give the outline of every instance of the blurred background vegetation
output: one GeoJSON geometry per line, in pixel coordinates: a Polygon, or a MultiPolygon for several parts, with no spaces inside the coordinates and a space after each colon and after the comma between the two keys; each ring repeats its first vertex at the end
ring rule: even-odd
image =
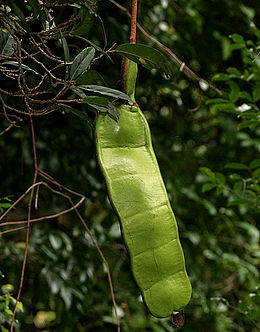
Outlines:
{"type": "MultiPolygon", "coordinates": [[[[260,92],[260,31],[257,27],[260,17],[259,1],[181,0],[139,1],[139,23],[154,37],[169,48],[199,76],[220,90],[220,94],[206,84],[201,86],[173,65],[174,75],[169,78],[158,69],[147,70],[139,65],[136,99],[150,124],[154,147],[176,217],[193,291],[191,302],[185,309],[185,324],[182,330],[189,332],[259,331],[259,297],[257,264],[259,264],[259,233],[256,223],[259,219],[260,141],[260,114],[259,110],[260,92]]],[[[16,316],[15,331],[51,331],[55,332],[116,331],[116,322],[105,267],[97,251],[74,211],[54,219],[31,224],[29,253],[21,299],[16,316]]],[[[110,268],[122,331],[176,331],[169,319],[156,319],[149,314],[143,304],[129,267],[129,258],[120,234],[119,222],[109,203],[102,175],[97,166],[93,131],[96,111],[85,103],[77,107],[84,119],[67,110],[59,110],[44,116],[34,117],[34,121],[39,168],[49,174],[63,185],[87,197],[80,210],[106,258],[110,268]]],[[[111,1],[79,1],[46,1],[45,13],[51,13],[52,20],[58,25],[71,17],[72,13],[81,17],[72,27],[75,37],[66,37],[67,47],[55,39],[51,45],[51,52],[70,62],[83,48],[95,45],[97,56],[115,44],[123,44],[129,41],[129,18],[111,1]],[[63,53],[69,49],[69,57],[63,53]]],[[[4,212],[32,183],[34,169],[30,129],[28,117],[22,114],[19,127],[14,127],[0,136],[0,213],[4,212]]],[[[25,229],[0,235],[0,320],[1,332],[9,331],[16,294],[18,290],[25,245],[25,229]]],[[[90,69],[95,70],[95,79],[108,87],[121,90],[121,57],[109,52],[113,62],[105,55],[93,63],[90,69]]],[[[2,9],[6,5],[24,28],[29,25],[31,31],[40,31],[42,24],[26,19],[33,16],[42,23],[46,17],[39,14],[39,1],[8,1],[0,1],[2,9]]],[[[33,218],[55,213],[71,207],[65,199],[55,195],[45,188],[40,188],[38,210],[33,209],[33,218]]],[[[26,220],[28,198],[24,198],[4,220],[26,220]]],[[[14,79],[9,81],[1,74],[0,88],[17,90],[14,79]]],[[[138,43],[158,47],[138,31],[138,43]]],[[[0,119],[0,130],[4,130],[9,124],[1,108],[0,119]]],[[[5,31],[1,22],[1,55],[6,44],[5,31]]],[[[130,10],[130,1],[120,1],[120,5],[130,10]]],[[[12,96],[3,96],[5,102],[11,102],[12,96]]],[[[2,226],[1,231],[9,229],[2,226]]]]}

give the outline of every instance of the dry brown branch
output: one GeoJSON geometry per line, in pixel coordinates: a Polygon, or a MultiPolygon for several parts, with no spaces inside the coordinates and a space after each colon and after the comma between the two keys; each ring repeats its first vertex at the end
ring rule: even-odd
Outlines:
{"type": "MultiPolygon", "coordinates": [[[[22,290],[26,265],[27,261],[29,245],[30,227],[31,212],[33,195],[34,193],[34,186],[31,191],[28,205],[28,209],[26,233],[25,246],[24,255],[21,274],[20,279],[19,287],[17,295],[10,327],[10,332],[13,332],[13,326],[16,313],[17,307],[20,297],[22,290]]],[[[36,148],[35,137],[34,126],[32,118],[32,116],[30,116],[30,121],[32,140],[33,149],[34,169],[34,173],[32,185],[36,184],[37,177],[38,173],[38,168],[37,157],[36,148]]]]}
{"type": "Polygon", "coordinates": [[[51,182],[52,182],[56,185],[60,187],[60,189],[63,189],[74,195],[81,197],[85,197],[85,196],[68,188],[63,185],[59,183],[52,177],[48,174],[42,170],[39,169],[39,175],[40,175],[44,178],[45,178],[51,182]]]}
{"type": "Polygon", "coordinates": [[[1,136],[11,129],[14,125],[12,122],[9,126],[2,131],[0,132],[0,136],[1,136]]]}
{"type": "Polygon", "coordinates": [[[87,232],[90,237],[92,242],[96,248],[100,256],[106,267],[109,285],[110,287],[110,291],[112,299],[114,309],[117,322],[117,332],[120,332],[120,323],[118,314],[117,309],[114,293],[113,286],[109,265],[96,241],[93,236],[84,219],[79,212],[77,208],[74,210],[87,232]]]}
{"type": "MultiPolygon", "coordinates": [[[[51,215],[44,216],[32,219],[30,219],[30,223],[36,222],[40,221],[53,219],[68,213],[72,211],[82,204],[86,198],[87,197],[83,197],[72,207],[67,209],[56,213],[51,215]]],[[[0,226],[9,226],[22,224],[26,224],[27,222],[27,220],[20,220],[18,221],[8,221],[0,224],[0,226]]],[[[39,187],[40,186],[36,187],[39,188],[39,187]]]]}
{"type": "Polygon", "coordinates": [[[31,185],[15,202],[0,216],[0,221],[4,219],[4,218],[11,210],[15,208],[15,207],[24,197],[28,195],[33,188],[44,183],[44,182],[41,181],[41,182],[36,183],[31,185]]]}
{"type": "MultiPolygon", "coordinates": [[[[16,24],[17,18],[13,17],[11,12],[7,11],[1,7],[0,14],[1,24],[9,33],[13,37],[14,41],[12,46],[14,50],[13,54],[7,56],[2,54],[0,59],[7,62],[0,63],[0,72],[9,79],[15,80],[19,91],[6,91],[1,88],[2,96],[1,101],[3,106],[3,110],[6,118],[11,125],[12,121],[8,117],[13,112],[31,116],[45,115],[55,111],[53,106],[58,98],[60,98],[66,94],[69,88],[73,83],[66,79],[58,77],[52,72],[54,68],[50,68],[50,61],[46,62],[45,59],[52,60],[56,64],[63,64],[63,60],[52,52],[48,44],[50,40],[60,40],[64,37],[62,34],[70,30],[71,25],[81,18],[78,16],[74,15],[69,19],[57,25],[54,22],[52,27],[48,30],[43,30],[39,32],[30,31],[29,33],[16,24]],[[36,80],[36,85],[32,86],[32,74],[33,75],[41,75],[40,80],[36,80]],[[20,35],[28,34],[28,43],[24,42],[20,35]],[[18,97],[17,102],[11,98],[6,100],[5,95],[8,96],[18,97]],[[39,98],[46,95],[49,94],[48,98],[39,98]],[[16,66],[15,70],[9,66],[16,66]],[[16,105],[21,105],[18,110],[16,105]],[[29,77],[28,72],[32,72],[29,77]],[[47,80],[49,77],[49,83],[47,80]]],[[[31,16],[27,19],[31,22],[38,19],[31,16]]],[[[64,3],[63,6],[69,5],[64,3]]],[[[35,81],[35,76],[33,79],[35,81]]]]}
{"type": "MultiPolygon", "coordinates": [[[[62,74],[54,72],[58,65],[64,63],[60,56],[55,55],[49,46],[53,44],[53,40],[59,41],[70,34],[71,27],[80,17],[73,14],[70,19],[57,25],[53,24],[49,30],[37,32],[28,32],[19,24],[19,20],[0,6],[0,15],[1,25],[14,38],[13,51],[12,55],[5,55],[1,56],[0,72],[12,82],[10,90],[0,89],[0,103],[3,110],[3,114],[9,123],[8,127],[0,132],[0,136],[9,130],[14,126],[18,126],[16,122],[18,118],[17,113],[29,116],[30,124],[34,165],[34,173],[31,186],[0,216],[0,226],[12,226],[24,224],[24,226],[11,228],[0,232],[0,234],[6,234],[16,231],[25,230],[25,246],[19,284],[12,318],[9,332],[13,332],[16,312],[18,303],[20,299],[23,287],[28,256],[30,235],[30,225],[34,222],[53,219],[70,212],[74,210],[84,226],[106,267],[112,300],[117,322],[118,331],[120,331],[120,326],[115,299],[109,266],[103,254],[96,241],[92,235],[85,221],[78,211],[78,207],[86,200],[85,196],[70,189],[57,182],[53,177],[38,168],[33,116],[46,115],[55,111],[54,105],[57,101],[68,102],[79,102],[81,99],[68,100],[64,100],[69,89],[74,82],[66,78],[57,77],[62,74]],[[48,188],[51,192],[64,198],[70,202],[71,207],[50,215],[32,218],[33,200],[35,196],[35,209],[37,209],[39,200],[41,186],[48,188]],[[5,221],[7,216],[26,196],[30,196],[27,207],[27,216],[26,220],[11,221],[5,221]],[[72,199],[72,195],[78,196],[77,203],[73,203],[72,199]],[[37,181],[40,176],[44,181],[37,181]],[[11,120],[13,116],[17,119],[15,121],[11,120]],[[54,69],[51,63],[52,60],[54,64],[54,69]],[[37,79],[37,75],[42,77],[37,79]],[[25,38],[28,43],[24,42],[25,38]]],[[[66,3],[60,4],[59,1],[53,2],[48,1],[44,2],[39,0],[42,9],[47,8],[48,4],[51,6],[69,6],[72,4],[66,3]]],[[[97,56],[93,61],[97,61],[113,49],[115,44],[110,49],[97,56]]],[[[27,22],[31,23],[35,19],[32,15],[27,18],[27,22]]],[[[95,1],[93,1],[93,11],[95,8],[95,1]]]]}
{"type": "Polygon", "coordinates": [[[23,227],[19,227],[7,230],[0,232],[0,236],[1,235],[8,233],[18,231],[24,229],[26,229],[26,226],[21,226],[23,227]]]}

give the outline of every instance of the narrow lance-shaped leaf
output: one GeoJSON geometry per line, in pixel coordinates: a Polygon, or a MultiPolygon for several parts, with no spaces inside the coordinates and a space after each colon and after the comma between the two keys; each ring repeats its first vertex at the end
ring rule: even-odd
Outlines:
{"type": "Polygon", "coordinates": [[[64,53],[64,57],[65,63],[66,64],[70,61],[70,57],[69,48],[66,40],[65,37],[62,37],[61,40],[63,48],[64,53]]]}
{"type": "Polygon", "coordinates": [[[109,101],[106,97],[94,96],[87,96],[83,99],[79,101],[82,103],[84,103],[93,104],[99,106],[108,107],[109,103],[109,101]]]}
{"type": "Polygon", "coordinates": [[[131,104],[133,103],[132,99],[126,94],[118,90],[102,86],[94,85],[78,85],[77,87],[84,90],[89,91],[90,91],[102,94],[120,99],[126,100],[131,104]]]}
{"type": "Polygon", "coordinates": [[[74,86],[70,88],[71,90],[81,98],[85,98],[87,97],[86,94],[79,88],[74,86]]]}
{"type": "Polygon", "coordinates": [[[95,53],[95,49],[93,47],[90,47],[83,49],[74,59],[72,64],[70,73],[71,79],[75,79],[88,69],[94,57],[95,53]]]}
{"type": "MultiPolygon", "coordinates": [[[[35,71],[35,70],[24,64],[21,64],[21,66],[24,70],[32,72],[36,75],[42,77],[42,75],[35,71]]],[[[19,67],[19,66],[18,62],[14,61],[7,61],[2,64],[4,65],[9,65],[17,67],[19,67]]]]}
{"type": "Polygon", "coordinates": [[[115,106],[106,98],[105,97],[93,96],[88,96],[79,102],[86,103],[91,106],[97,110],[101,112],[107,112],[112,115],[115,119],[118,119],[119,115],[119,113],[115,106]]]}
{"type": "Polygon", "coordinates": [[[238,85],[238,83],[237,85],[234,81],[230,81],[226,83],[230,86],[230,88],[231,90],[229,94],[230,99],[233,103],[237,101],[239,97],[240,89],[238,85]]]}

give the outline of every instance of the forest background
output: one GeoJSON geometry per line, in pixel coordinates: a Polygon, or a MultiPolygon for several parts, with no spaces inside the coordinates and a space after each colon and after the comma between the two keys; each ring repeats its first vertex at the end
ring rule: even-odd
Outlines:
{"type": "MultiPolygon", "coordinates": [[[[118,220],[109,203],[103,178],[96,161],[94,130],[96,111],[106,111],[116,118],[116,112],[109,98],[100,102],[97,91],[91,100],[77,85],[93,84],[121,90],[121,56],[115,47],[129,42],[130,19],[127,14],[130,9],[130,1],[35,1],[7,1],[1,1],[0,62],[0,214],[0,326],[1,332],[9,331],[12,324],[15,331],[75,332],[82,331],[116,331],[117,325],[107,274],[107,262],[111,274],[116,305],[122,331],[175,331],[170,319],[158,319],[150,315],[144,306],[129,267],[129,258],[122,239],[118,220]],[[22,290],[14,322],[11,324],[25,253],[27,240],[29,247],[22,290]],[[90,69],[86,72],[72,72],[73,62],[79,53],[90,69]],[[41,81],[40,89],[49,93],[32,97],[49,102],[35,104],[27,93],[41,81]],[[26,230],[28,212],[31,219],[58,214],[55,218],[32,222],[26,230]],[[102,259],[89,234],[88,229],[94,237],[106,260],[102,259]],[[72,78],[78,81],[67,89],[67,81],[72,78]],[[22,194],[22,198],[12,211],[8,210],[22,194]],[[19,46],[25,58],[19,62],[19,46]],[[51,101],[63,89],[64,95],[51,101]],[[18,83],[26,81],[28,90],[18,83]],[[47,185],[30,186],[41,181],[47,185]],[[26,224],[9,223],[21,220],[26,224]],[[37,47],[42,47],[42,52],[37,53],[37,47]],[[34,54],[36,61],[27,54],[34,54]],[[19,95],[18,90],[27,95],[19,95]]],[[[189,332],[259,331],[259,297],[257,265],[259,261],[259,232],[255,223],[259,217],[260,144],[259,111],[260,89],[260,1],[189,0],[162,0],[158,1],[139,1],[137,42],[158,49],[167,59],[171,71],[165,73],[163,63],[155,63],[151,49],[145,51],[151,61],[150,70],[140,64],[136,92],[136,98],[150,125],[154,147],[177,221],[193,291],[191,302],[185,309],[185,324],[182,330],[189,332]]]]}

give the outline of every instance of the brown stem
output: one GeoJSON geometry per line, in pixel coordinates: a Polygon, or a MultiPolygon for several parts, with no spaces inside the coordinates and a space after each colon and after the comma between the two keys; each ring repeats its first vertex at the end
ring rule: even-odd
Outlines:
{"type": "MultiPolygon", "coordinates": [[[[13,332],[13,328],[15,316],[22,289],[23,285],[25,270],[28,254],[29,241],[30,231],[30,226],[31,212],[32,202],[34,191],[34,186],[31,191],[28,206],[27,222],[26,233],[25,248],[23,261],[21,274],[20,279],[19,287],[17,295],[15,304],[12,318],[10,328],[10,332],[13,332]]],[[[33,185],[36,183],[38,172],[36,148],[35,139],[34,126],[31,114],[30,117],[30,122],[32,139],[33,147],[34,169],[33,185]]]]}
{"type": "MultiPolygon", "coordinates": [[[[135,44],[136,42],[136,35],[137,17],[137,8],[138,0],[132,0],[132,7],[131,22],[130,41],[130,43],[135,44]]],[[[129,60],[126,58],[125,57],[123,72],[123,91],[126,92],[126,88],[127,72],[129,60]]]]}
{"type": "Polygon", "coordinates": [[[117,332],[120,332],[120,324],[119,317],[117,312],[117,308],[115,299],[113,287],[111,275],[109,267],[109,265],[96,241],[93,236],[85,221],[79,212],[77,208],[76,207],[75,211],[78,217],[86,230],[98,252],[100,256],[106,267],[109,285],[110,287],[110,291],[111,295],[116,318],[117,322],[117,332]]]}
{"type": "Polygon", "coordinates": [[[181,310],[177,313],[172,315],[173,317],[173,326],[176,327],[181,327],[183,326],[185,321],[184,322],[184,317],[183,310],[181,310]]]}
{"type": "Polygon", "coordinates": [[[130,43],[135,44],[136,42],[136,34],[137,18],[137,4],[138,0],[132,0],[132,7],[131,24],[131,28],[130,39],[130,43]]]}
{"type": "MultiPolygon", "coordinates": [[[[70,208],[56,213],[51,215],[48,215],[33,219],[30,219],[30,223],[44,220],[48,220],[56,218],[60,216],[68,213],[75,209],[80,205],[81,205],[86,198],[84,197],[82,197],[77,203],[70,208]]],[[[0,224],[0,226],[9,226],[23,224],[27,223],[28,222],[24,220],[20,220],[18,221],[8,221],[0,224]]],[[[0,234],[2,234],[6,232],[5,230],[4,232],[0,232],[0,234]]],[[[36,187],[39,188],[39,187],[40,186],[36,187]]]]}

